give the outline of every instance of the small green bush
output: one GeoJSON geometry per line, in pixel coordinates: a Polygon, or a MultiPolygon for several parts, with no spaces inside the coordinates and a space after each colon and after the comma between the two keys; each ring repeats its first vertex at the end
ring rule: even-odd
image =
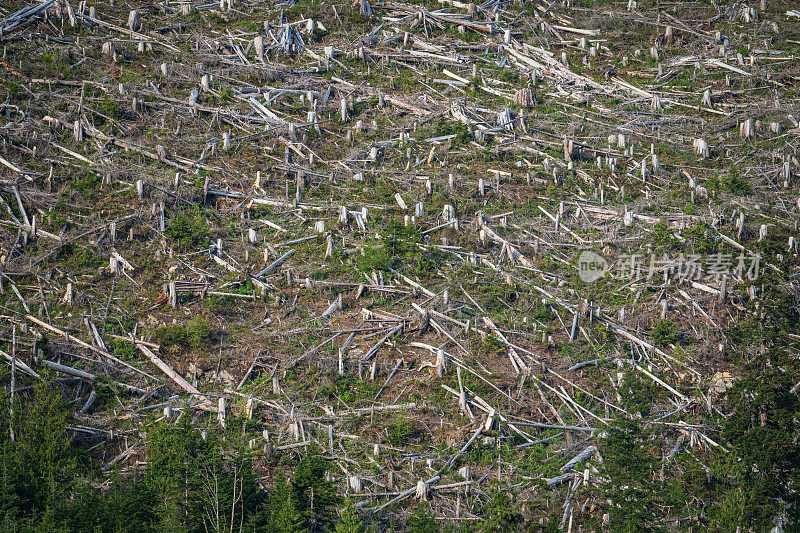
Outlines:
{"type": "Polygon", "coordinates": [[[722,189],[730,193],[743,195],[751,193],[751,186],[744,178],[740,177],[739,172],[732,168],[728,174],[724,176],[722,176],[719,182],[722,189]]]}
{"type": "Polygon", "coordinates": [[[389,271],[397,268],[405,259],[413,260],[415,271],[426,272],[432,268],[431,264],[420,258],[422,252],[416,244],[422,241],[418,230],[412,227],[406,227],[393,221],[382,235],[379,243],[365,247],[363,255],[356,260],[358,270],[368,272],[372,270],[389,271]]]}
{"type": "Polygon", "coordinates": [[[658,392],[654,381],[642,379],[639,373],[633,370],[628,370],[624,376],[619,391],[623,407],[634,414],[638,412],[645,416],[649,415],[651,402],[658,392]]]}
{"type": "Polygon", "coordinates": [[[189,349],[204,352],[211,340],[211,331],[210,326],[206,320],[201,317],[194,317],[187,326],[175,325],[164,325],[156,329],[155,335],[164,350],[175,352],[184,349],[189,349]]]}
{"type": "Polygon", "coordinates": [[[206,217],[197,205],[192,208],[177,212],[166,228],[164,233],[174,239],[179,248],[186,249],[200,245],[207,242],[210,238],[209,231],[206,222],[206,217]]]}
{"type": "Polygon", "coordinates": [[[534,319],[544,323],[550,322],[556,318],[551,308],[551,306],[537,301],[534,307],[533,314],[534,319]]]}
{"type": "Polygon", "coordinates": [[[669,248],[676,242],[667,223],[663,221],[660,221],[653,226],[654,234],[653,243],[657,246],[662,246],[669,248]]]}
{"type": "Polygon", "coordinates": [[[438,533],[440,529],[434,516],[426,512],[425,508],[421,505],[418,505],[411,514],[406,525],[408,531],[412,533],[438,533]]]}
{"type": "Polygon", "coordinates": [[[484,336],[480,349],[482,353],[487,354],[497,354],[502,352],[505,348],[505,344],[502,343],[499,338],[492,334],[484,336]]]}
{"type": "Polygon", "coordinates": [[[112,339],[110,343],[113,353],[117,356],[124,359],[132,359],[136,357],[139,352],[134,343],[123,339],[112,339]]]}
{"type": "Polygon", "coordinates": [[[452,140],[452,146],[456,147],[468,144],[472,137],[468,126],[459,122],[452,122],[445,119],[440,119],[436,124],[436,128],[434,132],[434,137],[440,137],[450,135],[457,135],[452,140]]]}
{"type": "Polygon", "coordinates": [[[706,223],[697,223],[686,230],[685,234],[691,244],[696,251],[702,254],[710,253],[714,251],[715,245],[714,241],[712,237],[713,231],[706,223]]]}
{"type": "Polygon", "coordinates": [[[219,295],[211,295],[204,299],[204,306],[212,313],[216,315],[234,315],[239,306],[236,301],[236,298],[219,295]]]}
{"type": "Polygon", "coordinates": [[[674,329],[674,325],[670,320],[665,319],[656,321],[653,332],[653,339],[656,346],[665,346],[676,342],[678,336],[674,329]]]}
{"type": "Polygon", "coordinates": [[[89,245],[80,249],[74,256],[74,263],[77,268],[88,268],[95,269],[108,263],[108,258],[100,253],[99,247],[89,245]]]}
{"type": "Polygon", "coordinates": [[[89,199],[93,198],[96,191],[100,185],[102,180],[99,175],[91,171],[82,172],[72,184],[74,190],[78,191],[83,196],[89,199]]]}
{"type": "Polygon", "coordinates": [[[387,427],[388,435],[388,441],[394,446],[400,447],[405,445],[417,434],[412,420],[403,418],[394,421],[387,427]]]}

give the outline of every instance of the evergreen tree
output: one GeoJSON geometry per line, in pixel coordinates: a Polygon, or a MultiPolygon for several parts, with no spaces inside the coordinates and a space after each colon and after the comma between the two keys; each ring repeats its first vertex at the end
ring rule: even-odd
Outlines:
{"type": "Polygon", "coordinates": [[[741,492],[730,494],[715,511],[720,513],[725,509],[738,509],[739,519],[736,525],[743,528],[769,529],[773,526],[772,519],[787,505],[791,522],[800,521],[800,497],[795,490],[800,479],[800,454],[796,444],[800,434],[800,400],[797,395],[791,392],[793,381],[785,372],[771,369],[739,382],[730,395],[737,410],[723,422],[723,436],[732,446],[735,459],[726,474],[735,476],[741,492]]]}
{"type": "Polygon", "coordinates": [[[406,525],[409,532],[412,533],[439,533],[439,528],[434,517],[426,511],[422,505],[417,505],[408,520],[406,525]]]}
{"type": "Polygon", "coordinates": [[[305,531],[303,516],[298,510],[293,493],[292,488],[281,475],[278,485],[272,495],[270,502],[270,511],[271,517],[269,530],[278,533],[299,533],[305,531]]]}
{"type": "Polygon", "coordinates": [[[24,493],[23,498],[29,502],[35,502],[43,507],[61,503],[73,484],[77,467],[77,453],[66,430],[71,418],[66,401],[59,390],[54,389],[49,383],[41,382],[35,385],[32,401],[26,403],[27,410],[24,414],[24,423],[17,423],[16,438],[17,460],[20,470],[28,474],[21,480],[20,488],[24,493]]]}
{"type": "Polygon", "coordinates": [[[609,426],[607,437],[601,441],[604,473],[611,480],[602,486],[603,495],[612,502],[609,508],[611,530],[615,532],[630,533],[658,530],[657,518],[654,507],[655,496],[658,489],[651,481],[654,468],[653,460],[647,448],[645,434],[635,420],[621,419],[609,426]]]}
{"type": "Polygon", "coordinates": [[[235,447],[227,446],[214,431],[209,431],[204,440],[186,416],[178,425],[160,425],[151,435],[149,448],[148,483],[157,496],[159,503],[160,527],[165,530],[192,531],[240,531],[246,523],[251,528],[259,525],[258,511],[267,496],[258,488],[250,458],[242,446],[235,447]]]}
{"type": "Polygon", "coordinates": [[[481,530],[487,532],[495,532],[500,533],[515,530],[522,523],[523,518],[514,508],[514,503],[509,495],[509,492],[498,487],[491,489],[491,497],[484,507],[482,513],[484,520],[482,524],[481,530]]]}
{"type": "Polygon", "coordinates": [[[357,512],[350,499],[348,499],[335,528],[335,533],[359,533],[361,529],[362,525],[357,512]]]}
{"type": "Polygon", "coordinates": [[[60,392],[47,382],[39,382],[34,387],[32,398],[24,404],[18,402],[14,410],[14,420],[8,420],[8,396],[3,392],[0,401],[1,414],[0,419],[0,522],[7,531],[27,531],[36,523],[36,529],[43,531],[64,528],[68,498],[79,471],[76,451],[67,432],[70,416],[67,404],[60,392]],[[15,441],[10,441],[9,424],[14,424],[15,441]]]}
{"type": "Polygon", "coordinates": [[[298,510],[302,516],[304,524],[309,531],[318,531],[333,522],[335,514],[335,508],[339,501],[338,495],[332,484],[324,479],[327,469],[327,461],[319,454],[318,450],[310,448],[308,454],[301,459],[295,471],[292,483],[292,490],[298,510]]]}

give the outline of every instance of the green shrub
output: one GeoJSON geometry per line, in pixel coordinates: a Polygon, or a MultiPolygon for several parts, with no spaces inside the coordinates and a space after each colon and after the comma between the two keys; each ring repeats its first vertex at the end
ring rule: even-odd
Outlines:
{"type": "Polygon", "coordinates": [[[663,246],[667,248],[671,247],[676,242],[668,225],[665,221],[660,221],[653,226],[654,234],[653,243],[657,246],[663,246]]]}
{"type": "Polygon", "coordinates": [[[78,176],[72,184],[73,189],[77,191],[87,199],[93,198],[96,191],[102,181],[101,177],[93,171],[85,171],[78,176]]]}
{"type": "Polygon", "coordinates": [[[187,329],[187,339],[190,347],[197,349],[202,349],[209,343],[211,336],[211,331],[209,323],[201,317],[194,317],[190,322],[187,329]]]}
{"type": "Polygon", "coordinates": [[[133,359],[138,355],[139,351],[134,343],[130,341],[122,339],[115,339],[117,338],[111,340],[110,345],[113,353],[117,356],[124,359],[133,359]]]}
{"type": "Polygon", "coordinates": [[[369,271],[373,270],[388,271],[398,268],[404,260],[410,259],[414,260],[415,269],[424,272],[433,267],[424,259],[420,259],[422,252],[417,244],[421,242],[421,237],[418,230],[412,227],[406,227],[393,221],[381,235],[380,243],[364,247],[363,256],[357,259],[357,267],[362,271],[369,271]]]}
{"type": "Polygon", "coordinates": [[[203,352],[211,340],[211,330],[207,321],[201,317],[194,317],[187,326],[175,325],[164,325],[156,329],[155,336],[164,349],[170,351],[179,351],[182,349],[190,349],[203,352]]]}
{"type": "Polygon", "coordinates": [[[402,447],[408,443],[416,434],[416,428],[415,428],[412,420],[403,418],[394,421],[387,427],[388,435],[388,441],[394,446],[402,447]]]}
{"type": "Polygon", "coordinates": [[[713,233],[711,228],[706,223],[697,223],[686,230],[685,234],[688,240],[696,251],[703,254],[714,252],[715,244],[712,237],[713,233]]]}
{"type": "MultiPolygon", "coordinates": [[[[97,105],[97,110],[104,115],[114,120],[120,120],[124,118],[126,114],[125,108],[122,100],[115,98],[110,95],[106,94],[97,105]]],[[[104,117],[100,116],[94,120],[99,121],[103,124],[105,123],[104,117]]]]}
{"type": "Polygon", "coordinates": [[[7,88],[9,99],[13,100],[18,94],[21,94],[23,89],[21,84],[18,82],[12,81],[7,83],[7,88]]]}
{"type": "Polygon", "coordinates": [[[108,258],[104,255],[100,253],[100,249],[96,246],[92,245],[87,245],[87,246],[78,250],[73,256],[74,265],[79,268],[84,269],[86,268],[95,269],[108,263],[108,258]]]}
{"type": "Polygon", "coordinates": [[[609,502],[606,510],[610,516],[611,526],[610,531],[619,532],[643,532],[660,530],[659,523],[663,516],[659,515],[657,503],[663,495],[652,481],[655,465],[648,436],[635,420],[618,419],[607,428],[607,436],[598,443],[603,460],[601,473],[611,480],[600,488],[603,498],[609,502]]]}
{"type": "Polygon", "coordinates": [[[484,521],[481,526],[480,530],[486,532],[496,532],[500,533],[515,530],[524,520],[523,516],[519,513],[514,501],[509,491],[498,487],[490,489],[491,499],[484,505],[481,513],[484,517],[484,521]]]}
{"type": "Polygon", "coordinates": [[[411,514],[406,525],[407,529],[410,533],[438,533],[440,530],[438,525],[434,516],[426,512],[423,505],[418,505],[411,514]]]}
{"type": "Polygon", "coordinates": [[[737,520],[744,530],[768,531],[773,525],[773,519],[781,508],[788,511],[788,522],[797,524],[800,514],[797,508],[798,496],[795,490],[800,466],[800,455],[797,450],[797,441],[800,434],[800,399],[791,391],[796,381],[796,376],[776,367],[758,372],[739,381],[730,392],[731,404],[735,406],[735,411],[723,421],[722,436],[731,448],[730,455],[722,469],[727,476],[735,476],[733,485],[742,488],[738,501],[723,502],[716,514],[729,516],[729,520],[737,520]]]}
{"type": "Polygon", "coordinates": [[[232,297],[219,295],[211,295],[204,299],[204,306],[212,313],[216,315],[231,315],[235,313],[238,308],[237,299],[232,297]]]}
{"type": "Polygon", "coordinates": [[[640,374],[634,370],[628,370],[624,376],[619,391],[622,400],[622,404],[627,411],[634,413],[640,413],[644,416],[649,415],[651,402],[658,392],[656,386],[652,380],[642,378],[640,374]]]}
{"type": "Polygon", "coordinates": [[[669,320],[663,319],[655,322],[653,333],[653,339],[656,346],[664,346],[675,343],[677,340],[678,336],[674,329],[674,324],[669,320]]]}
{"type": "Polygon", "coordinates": [[[541,322],[546,323],[556,319],[555,315],[552,310],[550,305],[542,303],[538,301],[535,304],[533,312],[533,318],[541,322]]]}
{"type": "Polygon", "coordinates": [[[381,271],[388,271],[394,268],[397,264],[397,258],[393,257],[390,251],[383,245],[367,246],[363,249],[363,256],[357,261],[357,265],[360,270],[368,272],[372,270],[381,271]]]}
{"type": "Polygon", "coordinates": [[[497,354],[503,352],[506,346],[498,337],[492,334],[488,334],[482,340],[480,349],[482,354],[497,354]]]}
{"type": "Polygon", "coordinates": [[[472,137],[468,126],[460,122],[453,122],[442,118],[437,121],[435,130],[434,131],[434,137],[440,137],[450,135],[455,135],[451,142],[454,147],[463,146],[469,143],[472,137]]]}
{"type": "Polygon", "coordinates": [[[743,195],[751,193],[751,186],[745,179],[741,177],[736,169],[732,168],[727,175],[721,177],[719,182],[722,189],[730,193],[743,195]]]}
{"type": "Polygon", "coordinates": [[[164,233],[174,239],[179,248],[188,249],[208,242],[210,236],[205,216],[197,205],[192,208],[183,210],[176,213],[166,228],[164,233]]]}

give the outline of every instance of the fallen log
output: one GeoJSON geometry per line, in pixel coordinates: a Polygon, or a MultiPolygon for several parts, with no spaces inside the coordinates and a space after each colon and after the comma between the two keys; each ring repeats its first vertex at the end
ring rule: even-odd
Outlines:
{"type": "Polygon", "coordinates": [[[196,406],[200,409],[211,412],[217,412],[217,408],[211,400],[210,400],[152,352],[150,349],[143,345],[138,345],[138,347],[143,354],[179,386],[186,391],[196,396],[201,399],[201,403],[196,406]]]}
{"type": "MultiPolygon", "coordinates": [[[[45,360],[41,363],[46,367],[59,372],[84,379],[94,382],[96,381],[96,375],[85,371],[64,365],[47,360],[45,360]]],[[[111,383],[116,386],[124,388],[129,391],[141,394],[147,393],[146,389],[143,389],[112,380],[111,383]]]]}
{"type": "Polygon", "coordinates": [[[48,330],[63,336],[68,343],[70,341],[82,347],[95,352],[127,368],[152,379],[159,381],[155,377],[143,371],[116,357],[107,351],[87,343],[77,338],[70,335],[66,332],[42,321],[30,315],[24,316],[30,321],[48,330]]]}

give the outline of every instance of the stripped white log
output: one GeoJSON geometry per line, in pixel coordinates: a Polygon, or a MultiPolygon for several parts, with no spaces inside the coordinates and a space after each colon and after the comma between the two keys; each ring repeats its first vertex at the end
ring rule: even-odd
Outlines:
{"type": "MultiPolygon", "coordinates": [[[[50,361],[49,360],[42,361],[43,366],[55,371],[90,381],[96,381],[96,375],[85,371],[50,361]]],[[[131,392],[141,394],[146,393],[146,390],[120,382],[112,381],[110,382],[114,385],[125,389],[131,392]]]]}
{"type": "Polygon", "coordinates": [[[74,292],[72,283],[68,282],[67,288],[63,297],[62,300],[67,306],[72,306],[74,301],[74,292]]]}
{"type": "Polygon", "coordinates": [[[15,368],[20,370],[26,374],[37,379],[40,379],[40,375],[33,370],[26,364],[16,357],[13,357],[2,350],[0,350],[0,354],[12,364],[13,364],[15,368]]]}
{"type": "Polygon", "coordinates": [[[153,353],[150,349],[143,345],[137,344],[137,346],[147,358],[176,383],[180,387],[184,390],[192,394],[202,402],[195,407],[200,409],[213,412],[217,410],[211,401],[197,389],[176,372],[168,365],[153,353]]]}
{"type": "Polygon", "coordinates": [[[561,471],[570,470],[576,465],[581,462],[589,458],[590,456],[598,451],[597,447],[592,445],[593,446],[589,446],[580,453],[574,457],[564,465],[560,469],[561,471]]]}
{"type": "Polygon", "coordinates": [[[711,91],[710,89],[706,89],[703,93],[701,104],[702,105],[708,107],[712,107],[712,98],[711,91]]]}
{"type": "Polygon", "coordinates": [[[416,498],[427,502],[428,496],[428,486],[424,480],[420,479],[417,483],[415,493],[416,498]]]}
{"type": "Polygon", "coordinates": [[[663,107],[662,98],[658,95],[654,94],[652,97],[651,102],[651,109],[655,111],[660,111],[663,107]]]}
{"type": "Polygon", "coordinates": [[[258,59],[263,60],[264,58],[265,47],[264,44],[264,36],[261,34],[259,34],[254,37],[253,41],[253,45],[256,55],[258,59]]]}
{"type": "Polygon", "coordinates": [[[709,145],[704,139],[700,138],[696,138],[693,142],[693,147],[695,152],[703,157],[703,158],[708,159],[710,154],[709,145]]]}
{"type": "Polygon", "coordinates": [[[322,313],[321,318],[325,319],[329,318],[337,311],[342,309],[342,295],[340,294],[328,308],[322,313]]]}
{"type": "Polygon", "coordinates": [[[95,390],[91,390],[90,394],[85,403],[79,411],[79,413],[83,414],[87,412],[91,407],[95,401],[97,397],[95,390]]]}
{"type": "Polygon", "coordinates": [[[439,348],[437,351],[436,362],[435,366],[437,377],[443,377],[447,365],[447,361],[445,353],[443,349],[439,348]]]}
{"type": "Polygon", "coordinates": [[[487,431],[491,431],[494,425],[494,419],[496,412],[493,407],[488,410],[488,415],[484,423],[483,430],[489,432],[487,431]]]}
{"type": "Polygon", "coordinates": [[[249,397],[245,405],[245,413],[248,419],[248,420],[252,420],[253,417],[255,404],[252,397],[249,397]]]}
{"type": "Polygon", "coordinates": [[[141,21],[139,13],[136,9],[129,12],[127,26],[131,31],[138,32],[141,28],[141,21]]]}
{"type": "Polygon", "coordinates": [[[316,111],[310,110],[307,114],[307,123],[313,127],[315,131],[319,133],[320,129],[316,111]]]}
{"type": "Polygon", "coordinates": [[[220,397],[218,400],[217,414],[218,422],[221,427],[225,428],[226,424],[227,406],[227,402],[225,397],[220,397]]]}
{"type": "Polygon", "coordinates": [[[753,118],[748,118],[740,124],[740,136],[746,139],[754,138],[755,133],[755,122],[753,118]]]}

